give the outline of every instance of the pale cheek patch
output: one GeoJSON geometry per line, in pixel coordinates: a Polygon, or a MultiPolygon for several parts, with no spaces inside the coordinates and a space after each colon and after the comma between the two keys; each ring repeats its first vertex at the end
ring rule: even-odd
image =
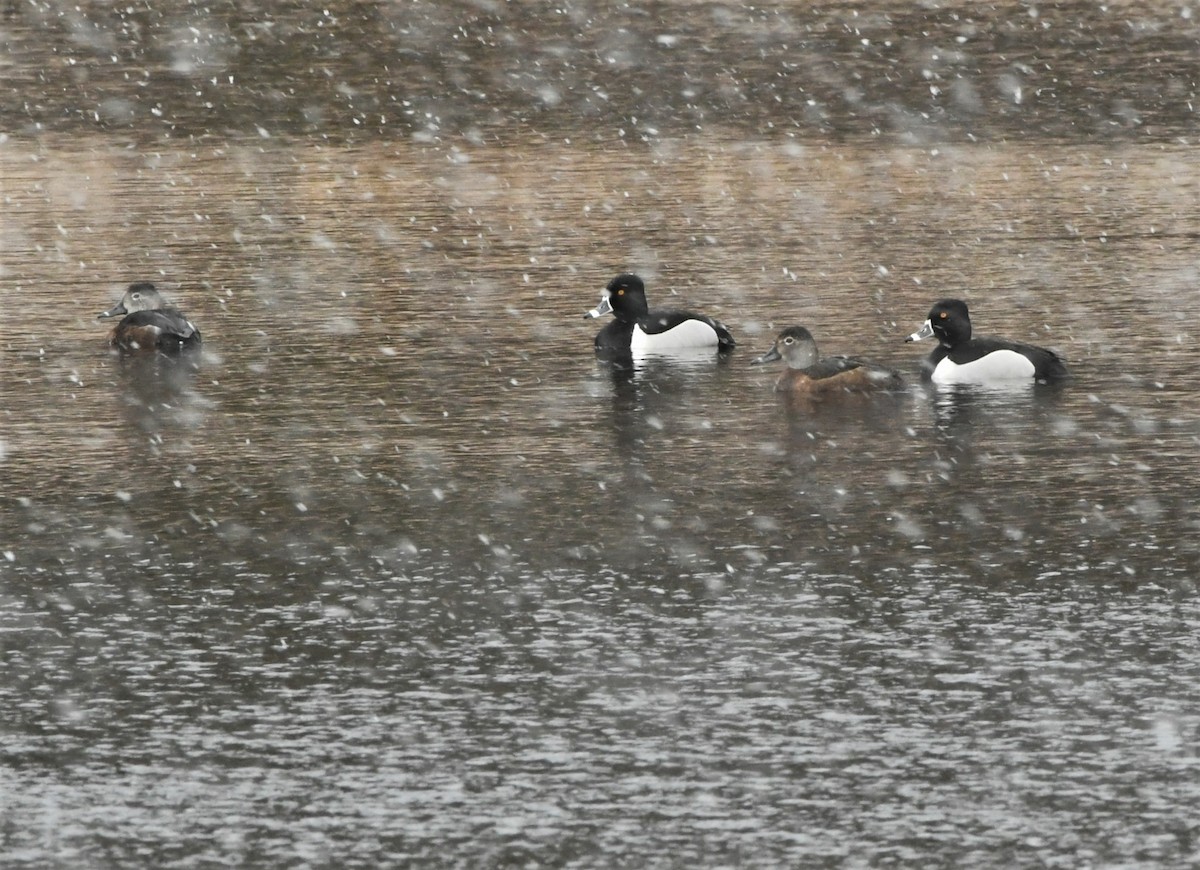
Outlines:
{"type": "Polygon", "coordinates": [[[978,360],[962,365],[957,365],[947,358],[939,362],[931,377],[933,383],[948,384],[977,384],[1007,381],[1030,380],[1034,377],[1035,368],[1032,362],[1022,354],[1009,350],[997,350],[978,360]]]}

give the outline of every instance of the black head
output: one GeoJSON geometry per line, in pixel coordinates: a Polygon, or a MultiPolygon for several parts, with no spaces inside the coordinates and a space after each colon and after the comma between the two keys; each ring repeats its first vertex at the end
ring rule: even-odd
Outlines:
{"type": "Polygon", "coordinates": [[[622,273],[613,278],[606,287],[604,294],[614,315],[618,320],[633,321],[645,315],[648,310],[644,284],[641,278],[632,273],[622,273]]]}
{"type": "Polygon", "coordinates": [[[967,304],[959,299],[943,299],[934,303],[927,320],[920,330],[908,337],[906,341],[914,341],[933,336],[937,337],[941,345],[949,348],[970,341],[972,331],[967,304]]]}

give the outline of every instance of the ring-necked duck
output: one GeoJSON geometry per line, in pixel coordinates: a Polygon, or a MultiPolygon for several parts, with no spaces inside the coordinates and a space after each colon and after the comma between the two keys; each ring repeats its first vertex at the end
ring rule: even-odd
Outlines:
{"type": "Polygon", "coordinates": [[[688,311],[668,309],[649,309],[643,281],[634,274],[619,274],[609,282],[597,307],[586,314],[585,318],[597,318],[611,312],[615,319],[598,332],[595,339],[595,350],[641,353],[708,347],[724,351],[735,347],[734,338],[725,326],[712,318],[688,311]]]}
{"type": "Polygon", "coordinates": [[[807,396],[839,391],[862,392],[902,388],[903,380],[896,371],[861,360],[843,356],[820,357],[815,339],[805,327],[791,326],[781,332],[768,352],[753,360],[751,364],[761,364],[783,359],[788,366],[776,383],[775,391],[807,396]]]}
{"type": "Polygon", "coordinates": [[[119,303],[98,315],[98,319],[123,317],[110,334],[109,344],[125,352],[160,351],[166,353],[177,353],[199,347],[201,343],[201,333],[179,310],[166,304],[152,283],[139,282],[130,285],[119,303]]]}
{"type": "Polygon", "coordinates": [[[923,363],[923,375],[935,383],[946,384],[983,384],[1035,379],[1042,382],[1068,377],[1067,369],[1061,359],[1052,351],[1024,343],[985,337],[973,338],[967,303],[956,299],[945,299],[935,302],[924,325],[905,340],[910,342],[936,336],[940,344],[923,363]]]}

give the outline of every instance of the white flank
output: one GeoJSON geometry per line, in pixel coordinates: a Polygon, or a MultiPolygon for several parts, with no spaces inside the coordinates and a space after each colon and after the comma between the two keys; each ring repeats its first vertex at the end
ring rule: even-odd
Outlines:
{"type": "Polygon", "coordinates": [[[940,384],[983,384],[1007,381],[1030,380],[1034,377],[1035,366],[1026,356],[1011,350],[996,350],[978,360],[962,365],[957,365],[947,358],[940,361],[931,376],[932,382],[940,384]]]}
{"type": "Polygon", "coordinates": [[[697,320],[687,320],[663,333],[647,334],[638,325],[634,328],[631,343],[632,353],[654,353],[682,349],[708,347],[715,347],[719,344],[716,331],[707,323],[697,320]]]}

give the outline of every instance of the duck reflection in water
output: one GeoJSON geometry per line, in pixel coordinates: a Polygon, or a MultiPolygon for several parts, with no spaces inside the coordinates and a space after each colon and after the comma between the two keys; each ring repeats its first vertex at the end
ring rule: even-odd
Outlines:
{"type": "Polygon", "coordinates": [[[198,368],[195,361],[196,354],[185,354],[181,356],[153,355],[121,355],[117,362],[120,371],[119,386],[121,392],[119,397],[128,422],[145,432],[156,433],[168,430],[184,430],[197,428],[202,422],[204,410],[208,403],[193,387],[198,368]]]}
{"type": "Polygon", "coordinates": [[[937,430],[944,437],[961,440],[972,438],[978,433],[1010,432],[1047,430],[1064,433],[1073,431],[1076,425],[1071,419],[1060,414],[1066,392],[1066,382],[1060,380],[1037,386],[1032,380],[1000,382],[985,385],[967,384],[943,384],[930,391],[937,430]]]}

